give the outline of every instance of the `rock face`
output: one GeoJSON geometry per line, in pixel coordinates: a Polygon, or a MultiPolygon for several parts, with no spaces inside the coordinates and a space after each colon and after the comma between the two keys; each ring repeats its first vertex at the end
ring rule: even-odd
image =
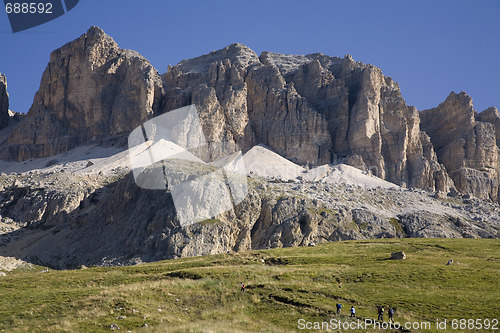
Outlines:
{"type": "Polygon", "coordinates": [[[159,75],[149,62],[135,51],[120,49],[115,42],[100,29],[96,27],[92,27],[79,38],[52,52],[49,63],[41,79],[40,88],[35,97],[27,116],[13,131],[7,142],[8,147],[0,152],[0,156],[4,159],[26,160],[31,158],[47,156],[63,152],[85,143],[98,142],[110,137],[126,134],[151,116],[159,109],[163,92],[163,85],[159,75]]]}
{"type": "Polygon", "coordinates": [[[479,121],[487,123],[493,124],[495,128],[495,132],[496,142],[497,146],[500,147],[500,117],[499,110],[495,107],[491,107],[476,115],[476,120],[479,121]]]}
{"type": "Polygon", "coordinates": [[[418,187],[434,190],[446,191],[453,186],[443,166],[439,164],[428,137],[420,131],[419,114],[415,108],[407,106],[401,96],[398,85],[374,66],[355,62],[348,55],[343,59],[316,54],[304,56],[291,56],[265,52],[259,57],[251,50],[240,44],[233,44],[224,49],[196,58],[183,61],[176,66],[171,67],[163,77],[166,86],[165,111],[191,103],[198,104],[214,157],[225,152],[217,150],[221,142],[229,142],[246,150],[257,144],[265,144],[279,154],[296,163],[307,165],[314,165],[336,162],[341,159],[357,167],[367,169],[379,177],[407,187],[418,187]]]}
{"type": "Polygon", "coordinates": [[[0,73],[0,129],[4,128],[6,126],[9,119],[9,97],[7,91],[7,83],[6,76],[0,73]]]}
{"type": "Polygon", "coordinates": [[[427,110],[421,112],[422,128],[430,137],[440,163],[444,164],[449,174],[454,181],[456,188],[463,193],[470,193],[479,198],[499,201],[499,155],[500,117],[496,108],[490,108],[479,114],[474,110],[471,97],[464,92],[457,94],[452,92],[445,101],[435,108],[427,110]]]}

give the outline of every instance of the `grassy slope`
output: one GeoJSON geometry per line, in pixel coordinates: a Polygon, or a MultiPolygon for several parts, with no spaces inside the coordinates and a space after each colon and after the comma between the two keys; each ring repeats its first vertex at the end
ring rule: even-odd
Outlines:
{"type": "Polygon", "coordinates": [[[500,318],[500,240],[444,239],[388,239],[329,243],[307,248],[289,248],[190,258],[119,268],[94,268],[72,271],[16,272],[0,279],[0,331],[53,332],[109,332],[111,324],[116,323],[122,331],[155,332],[210,332],[289,332],[297,329],[297,320],[328,321],[332,316],[337,302],[343,303],[345,316],[353,303],[360,318],[375,318],[375,305],[382,304],[396,308],[395,319],[400,322],[460,318],[500,318]],[[408,260],[387,260],[391,253],[402,250],[407,254],[408,260]],[[239,291],[241,281],[248,285],[245,294],[239,291]],[[452,257],[455,265],[446,266],[446,261],[452,257]],[[146,322],[149,328],[141,328],[146,322]]]}

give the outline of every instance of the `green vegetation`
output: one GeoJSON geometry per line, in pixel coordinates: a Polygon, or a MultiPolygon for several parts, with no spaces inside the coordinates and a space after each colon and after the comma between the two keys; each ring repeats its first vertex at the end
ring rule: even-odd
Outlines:
{"type": "Polygon", "coordinates": [[[334,317],[335,304],[341,302],[343,307],[341,319],[348,320],[348,309],[354,304],[359,318],[376,318],[375,306],[380,304],[396,308],[395,319],[402,323],[406,321],[430,321],[434,324],[436,319],[471,318],[498,318],[500,313],[500,240],[448,239],[386,239],[339,242],[318,245],[314,247],[288,248],[179,259],[128,267],[95,268],[67,271],[19,271],[0,278],[0,331],[11,332],[110,332],[112,323],[118,325],[121,332],[273,332],[296,331],[299,317],[309,321],[328,321],[334,317]],[[407,260],[388,260],[391,252],[405,251],[407,260]],[[247,284],[246,292],[240,292],[240,282],[247,284]],[[447,266],[447,259],[453,259],[455,264],[447,266]]]}
{"type": "Polygon", "coordinates": [[[200,222],[199,223],[203,225],[221,224],[223,224],[223,222],[218,219],[206,219],[200,222]]]}
{"type": "Polygon", "coordinates": [[[337,211],[335,210],[330,209],[323,206],[320,206],[316,207],[312,206],[308,209],[310,213],[311,213],[319,215],[328,215],[333,216],[337,215],[337,211]]]}
{"type": "Polygon", "coordinates": [[[395,218],[392,218],[389,220],[390,224],[394,226],[396,230],[403,234],[405,234],[403,225],[401,224],[399,220],[395,218]]]}

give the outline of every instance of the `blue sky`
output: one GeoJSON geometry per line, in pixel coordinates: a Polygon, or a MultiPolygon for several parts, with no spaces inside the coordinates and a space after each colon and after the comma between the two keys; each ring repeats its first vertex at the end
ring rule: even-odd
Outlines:
{"type": "Polygon", "coordinates": [[[333,56],[352,55],[355,60],[373,64],[399,83],[403,96],[409,105],[414,105],[420,110],[436,106],[446,98],[451,91],[465,91],[472,96],[476,110],[481,111],[490,106],[500,106],[500,0],[463,0],[404,1],[400,0],[338,1],[180,1],[80,0],[79,4],[65,15],[38,27],[18,33],[12,34],[6,13],[0,13],[0,72],[6,74],[12,109],[19,112],[27,112],[38,88],[51,51],[80,36],[92,25],[98,25],[123,48],[134,49],[150,60],[160,73],[165,72],[169,64],[175,64],[184,59],[201,55],[236,42],[245,44],[258,53],[265,51],[293,54],[321,53],[333,56]]]}

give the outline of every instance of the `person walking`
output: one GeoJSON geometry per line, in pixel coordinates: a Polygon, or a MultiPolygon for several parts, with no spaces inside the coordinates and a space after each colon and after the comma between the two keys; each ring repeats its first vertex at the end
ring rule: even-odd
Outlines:
{"type": "Polygon", "coordinates": [[[350,313],[352,314],[349,316],[354,317],[355,317],[355,310],[354,306],[351,306],[350,313]]]}
{"type": "Polygon", "coordinates": [[[243,282],[241,284],[241,291],[244,292],[245,290],[245,286],[243,282]]]}
{"type": "Polygon", "coordinates": [[[378,309],[378,318],[377,320],[383,321],[383,315],[385,310],[383,306],[379,306],[378,309]]]}
{"type": "Polygon", "coordinates": [[[336,306],[337,311],[337,315],[339,315],[342,307],[343,306],[339,303],[337,303],[336,306]]]}
{"type": "Polygon", "coordinates": [[[392,323],[390,322],[394,322],[393,316],[394,312],[393,308],[390,308],[388,311],[389,322],[392,323]]]}
{"type": "Polygon", "coordinates": [[[377,306],[377,313],[378,315],[377,320],[382,320],[383,322],[383,313],[382,311],[383,307],[381,306],[377,306]]]}

